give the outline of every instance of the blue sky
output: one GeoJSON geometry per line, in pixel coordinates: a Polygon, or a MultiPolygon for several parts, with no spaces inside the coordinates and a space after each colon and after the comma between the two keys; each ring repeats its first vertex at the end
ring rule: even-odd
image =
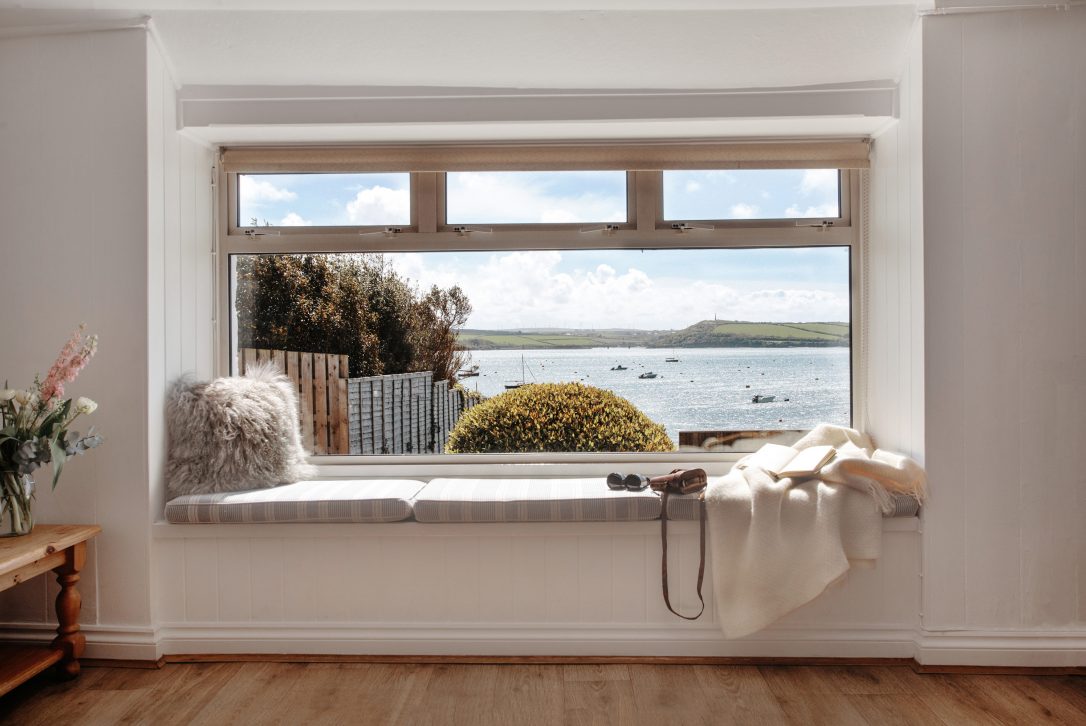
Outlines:
{"type": "MultiPolygon", "coordinates": [[[[671,330],[710,318],[773,321],[848,320],[849,310],[849,265],[847,248],[767,248],[744,250],[601,250],[514,252],[402,253],[388,255],[398,270],[420,287],[461,285],[476,309],[467,326],[481,328],[559,327],[631,327],[671,330]]],[[[449,223],[474,224],[528,222],[594,223],[625,220],[626,201],[624,172],[565,172],[557,173],[464,173],[448,175],[449,223]]],[[[409,184],[407,174],[295,174],[242,176],[239,192],[239,222],[247,225],[252,217],[278,225],[389,225],[409,223],[409,184]]],[[[665,214],[670,219],[820,217],[837,215],[837,172],[816,170],[665,172],[665,214]]]]}

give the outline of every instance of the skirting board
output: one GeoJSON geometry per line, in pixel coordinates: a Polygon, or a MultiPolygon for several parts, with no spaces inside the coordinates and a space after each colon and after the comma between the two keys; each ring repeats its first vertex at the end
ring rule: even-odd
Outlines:
{"type": "Polygon", "coordinates": [[[621,656],[766,657],[847,658],[911,658],[913,653],[913,631],[902,629],[841,630],[771,630],[737,641],[724,640],[714,628],[679,629],[626,626],[450,626],[446,624],[406,624],[372,627],[284,624],[209,624],[165,624],[159,628],[159,650],[164,655],[190,653],[256,653],[301,654],[324,653],[349,655],[621,656]]]}
{"type": "MultiPolygon", "coordinates": [[[[88,644],[84,655],[87,659],[153,661],[163,656],[212,653],[225,655],[296,654],[423,656],[525,656],[751,658],[915,659],[920,667],[963,666],[1022,668],[1086,668],[1086,631],[1020,631],[918,632],[908,628],[775,628],[738,640],[725,640],[712,628],[641,628],[629,626],[451,626],[447,624],[382,624],[370,626],[292,623],[170,623],[157,628],[91,625],[82,626],[88,644]]],[[[0,623],[0,638],[18,641],[49,642],[55,633],[49,624],[0,623]]]]}

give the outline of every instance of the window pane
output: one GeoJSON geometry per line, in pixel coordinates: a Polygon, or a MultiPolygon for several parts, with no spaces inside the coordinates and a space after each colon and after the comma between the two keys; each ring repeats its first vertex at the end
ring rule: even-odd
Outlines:
{"type": "Polygon", "coordinates": [[[448,224],[521,224],[594,223],[625,223],[627,218],[626,173],[621,171],[562,171],[558,172],[451,172],[446,175],[447,192],[446,219],[448,224]]]}
{"type": "Polygon", "coordinates": [[[408,173],[373,173],[321,174],[238,174],[238,226],[377,226],[410,224],[410,178],[408,173]]]}
{"type": "Polygon", "coordinates": [[[835,218],[839,216],[839,171],[834,169],[795,170],[791,169],[757,170],[738,170],[692,171],[667,171],[663,173],[664,219],[671,220],[818,218],[835,218]]]}
{"type": "MultiPolygon", "coordinates": [[[[479,452],[668,450],[716,444],[733,447],[738,432],[779,431],[779,440],[821,422],[851,424],[849,248],[845,247],[810,248],[437,252],[372,255],[233,255],[236,346],[241,349],[288,351],[298,370],[323,370],[314,353],[347,356],[343,372],[349,404],[329,399],[324,409],[336,420],[305,424],[306,431],[349,431],[349,453],[443,453],[449,445],[451,428],[476,405],[504,404],[527,418],[517,425],[500,416],[485,418],[473,438],[479,452]],[[633,438],[599,416],[618,404],[584,403],[601,392],[623,398],[642,419],[631,431],[661,427],[655,443],[633,438]],[[545,424],[538,417],[547,405],[559,406],[560,422],[545,424]],[[517,395],[543,395],[544,401],[515,402],[517,395]],[[562,390],[534,385],[578,384],[562,390]]],[[[325,382],[313,390],[334,392],[339,384],[325,382]]],[[[324,442],[324,451],[335,454],[334,441],[324,442]]]]}

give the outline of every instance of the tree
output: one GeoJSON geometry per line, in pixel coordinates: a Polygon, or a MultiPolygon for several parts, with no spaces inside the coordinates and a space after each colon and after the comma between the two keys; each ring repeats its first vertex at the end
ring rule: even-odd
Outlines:
{"type": "Polygon", "coordinates": [[[458,286],[443,290],[435,286],[421,297],[382,255],[301,255],[240,256],[236,267],[238,335],[239,346],[349,355],[351,377],[432,370],[435,380],[453,379],[466,354],[456,346],[455,328],[465,323],[472,307],[458,286]]]}

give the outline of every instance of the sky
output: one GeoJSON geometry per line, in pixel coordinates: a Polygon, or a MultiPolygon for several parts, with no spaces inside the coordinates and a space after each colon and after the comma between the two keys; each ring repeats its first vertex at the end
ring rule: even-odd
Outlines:
{"type": "MultiPolygon", "coordinates": [[[[849,320],[849,250],[843,247],[812,248],[386,253],[395,268],[419,287],[461,285],[474,307],[467,328],[512,329],[536,327],[678,329],[706,319],[792,322],[849,320]]],[[[625,221],[626,194],[624,172],[466,173],[448,174],[448,224],[540,222],[591,223],[625,221]]],[[[239,223],[248,224],[252,218],[275,225],[409,225],[409,183],[407,174],[297,174],[241,176],[239,192],[239,223]]],[[[665,172],[665,218],[672,219],[817,217],[837,215],[837,175],[833,170],[746,170],[736,171],[665,172]]]]}

